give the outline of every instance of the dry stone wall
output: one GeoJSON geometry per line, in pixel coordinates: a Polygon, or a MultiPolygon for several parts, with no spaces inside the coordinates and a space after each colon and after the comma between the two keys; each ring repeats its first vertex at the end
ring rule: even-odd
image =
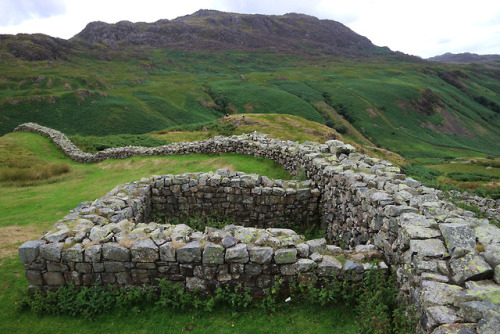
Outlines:
{"type": "MultiPolygon", "coordinates": [[[[60,132],[31,123],[22,125],[16,130],[36,132],[49,138],[68,156],[79,162],[95,162],[110,158],[124,158],[136,155],[163,155],[196,153],[215,154],[232,152],[269,158],[283,165],[289,172],[297,174],[304,170],[318,196],[319,206],[318,213],[329,240],[338,246],[353,249],[368,246],[382,253],[385,261],[397,272],[400,287],[408,302],[417,306],[423,330],[430,333],[496,333],[500,325],[500,230],[486,219],[475,218],[473,213],[460,209],[446,200],[441,191],[425,187],[418,182],[401,174],[399,169],[388,162],[357,153],[353,147],[335,140],[322,144],[275,140],[256,133],[229,137],[218,137],[200,142],[180,143],[153,148],[132,147],[106,150],[95,154],[82,153],[60,132]]],[[[51,240],[53,234],[61,233],[91,239],[92,230],[102,225],[102,240],[90,241],[98,244],[82,246],[82,258],[76,251],[76,259],[86,261],[85,252],[91,247],[101,247],[100,257],[111,239],[106,240],[116,230],[107,231],[106,226],[133,219],[136,227],[147,228],[142,225],[150,216],[153,210],[203,210],[203,203],[196,203],[197,196],[186,195],[179,209],[168,206],[164,201],[160,189],[153,195],[153,184],[160,178],[117,187],[121,197],[120,201],[108,203],[100,209],[90,209],[88,202],[64,219],[75,220],[70,227],[65,223],[44,238],[24,244],[20,249],[20,255],[26,266],[28,280],[48,286],[47,280],[56,277],[54,283],[61,283],[72,278],[57,274],[59,266],[67,265],[73,271],[70,265],[63,263],[63,255],[74,246],[69,243],[64,250],[64,238],[51,240]],[[101,219],[108,219],[110,224],[100,224],[101,219]],[[52,260],[45,258],[54,254],[59,255],[52,260]],[[91,217],[81,217],[82,211],[91,217]]],[[[246,213],[242,223],[254,224],[264,220],[263,225],[272,225],[254,206],[245,208],[254,211],[246,213]]],[[[127,259],[124,265],[127,269],[140,270],[142,277],[149,275],[152,265],[147,262],[135,262],[127,259]]],[[[314,261],[318,266],[304,271],[319,276],[315,270],[333,253],[326,254],[317,262],[309,250],[309,257],[297,257],[314,261]]],[[[299,244],[273,249],[273,265],[280,265],[275,262],[277,249],[296,249],[299,255],[299,244]]],[[[97,264],[97,269],[84,265],[89,275],[98,275],[102,264],[97,264]]],[[[65,255],[67,263],[83,263],[65,255]]],[[[250,243],[238,248],[249,250],[256,245],[250,243]]],[[[281,187],[277,194],[286,195],[287,187],[281,187]]],[[[498,212],[498,203],[488,211],[498,212]]],[[[221,202],[221,207],[229,205],[227,200],[221,202]]],[[[267,219],[283,218],[274,214],[267,219]]],[[[186,263],[178,263],[180,271],[186,263]]],[[[349,270],[343,266],[340,272],[349,270]]],[[[243,281],[250,285],[258,283],[243,281]]],[[[359,263],[354,267],[363,268],[359,263]]]]}

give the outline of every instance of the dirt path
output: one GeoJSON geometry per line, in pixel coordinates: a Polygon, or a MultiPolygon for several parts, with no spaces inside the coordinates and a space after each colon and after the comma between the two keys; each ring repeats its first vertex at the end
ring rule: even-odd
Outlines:
{"type": "Polygon", "coordinates": [[[35,240],[44,234],[43,233],[42,229],[38,229],[31,226],[23,227],[16,225],[12,225],[14,226],[0,227],[0,265],[5,258],[9,258],[17,254],[17,248],[24,242],[30,240],[35,240]]]}

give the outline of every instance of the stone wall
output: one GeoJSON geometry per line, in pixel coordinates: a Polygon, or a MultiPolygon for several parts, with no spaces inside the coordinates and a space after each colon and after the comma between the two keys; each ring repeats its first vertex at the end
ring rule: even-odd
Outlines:
{"type": "Polygon", "coordinates": [[[136,182],[118,186],[100,199],[83,203],[61,220],[39,240],[26,242],[19,249],[20,258],[25,264],[27,278],[31,286],[51,290],[69,281],[76,286],[86,286],[96,283],[122,285],[158,284],[158,278],[180,283],[190,290],[198,289],[213,292],[222,284],[242,284],[251,288],[253,294],[264,295],[264,289],[271,287],[277,277],[306,284],[320,283],[325,279],[347,278],[354,281],[361,280],[365,270],[374,266],[362,260],[375,260],[380,263],[374,268],[383,270],[388,268],[374,246],[359,246],[356,254],[326,243],[326,239],[306,240],[291,229],[267,227],[291,222],[312,224],[319,217],[318,208],[319,192],[310,181],[298,182],[271,180],[265,177],[218,169],[217,173],[189,173],[181,175],[156,176],[136,182]],[[171,218],[182,218],[181,213],[184,217],[205,216],[214,213],[226,215],[243,224],[250,225],[256,223],[268,229],[228,225],[221,229],[207,227],[204,234],[184,224],[169,224],[171,218]],[[159,217],[158,213],[165,214],[161,222],[151,222],[152,217],[159,217]],[[248,210],[257,214],[247,214],[248,210]]]}
{"type": "Polygon", "coordinates": [[[215,173],[187,174],[180,176],[164,176],[157,179],[152,186],[152,210],[167,217],[203,217],[213,215],[220,217],[229,217],[241,225],[250,226],[269,227],[291,223],[295,225],[317,225],[320,220],[318,205],[320,194],[319,190],[310,181],[296,182],[290,182],[279,180],[271,180],[264,176],[247,174],[239,172],[234,173],[227,170],[219,170],[215,173]]]}
{"type": "MultiPolygon", "coordinates": [[[[271,139],[257,133],[228,137],[218,137],[200,142],[188,143],[178,143],[155,148],[132,147],[106,150],[95,154],[81,153],[62,133],[30,123],[20,126],[17,130],[39,133],[51,139],[72,159],[82,162],[95,162],[110,158],[123,158],[135,155],[162,155],[195,153],[216,154],[231,152],[269,158],[281,164],[292,174],[304,171],[317,187],[321,219],[329,240],[335,244],[353,249],[369,245],[382,253],[386,262],[396,270],[401,290],[408,302],[416,305],[422,321],[422,327],[425,332],[446,333],[461,330],[468,333],[494,333],[500,326],[499,310],[500,288],[500,230],[486,219],[475,218],[472,212],[465,211],[446,201],[441,191],[425,187],[418,182],[401,174],[399,169],[388,162],[356,153],[354,147],[335,140],[323,144],[294,142],[271,139]]],[[[34,260],[34,255],[39,253],[39,244],[47,241],[34,241],[20,248],[20,252],[25,260],[34,260]]],[[[147,212],[141,211],[140,205],[149,203],[147,199],[123,214],[137,213],[138,217],[147,217],[147,212]]],[[[107,212],[90,212],[98,220],[107,212]]],[[[135,193],[125,195],[127,201],[134,201],[135,193]]],[[[497,201],[489,212],[499,213],[497,201]]],[[[29,276],[31,272],[30,261],[26,261],[29,276]]]]}

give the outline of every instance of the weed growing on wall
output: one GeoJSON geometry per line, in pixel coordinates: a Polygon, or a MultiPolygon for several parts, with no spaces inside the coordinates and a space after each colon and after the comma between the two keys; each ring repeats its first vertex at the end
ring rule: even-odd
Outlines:
{"type": "Polygon", "coordinates": [[[289,307],[298,305],[305,308],[318,305],[324,308],[350,305],[356,309],[356,319],[360,333],[416,333],[417,320],[413,309],[405,307],[398,299],[398,292],[395,275],[388,275],[380,271],[369,271],[363,282],[355,283],[347,279],[337,281],[325,280],[316,286],[283,279],[276,277],[272,286],[265,290],[265,296],[251,296],[251,288],[240,285],[218,287],[213,295],[202,294],[198,291],[186,292],[182,285],[160,279],[157,286],[132,287],[117,289],[112,286],[94,286],[77,289],[71,284],[66,284],[53,292],[37,290],[33,292],[23,292],[18,296],[16,304],[18,312],[31,312],[39,316],[48,315],[67,315],[91,319],[99,314],[129,310],[137,313],[150,309],[198,310],[211,313],[214,309],[228,309],[235,318],[239,313],[254,309],[260,309],[267,312],[285,311],[289,307]]]}

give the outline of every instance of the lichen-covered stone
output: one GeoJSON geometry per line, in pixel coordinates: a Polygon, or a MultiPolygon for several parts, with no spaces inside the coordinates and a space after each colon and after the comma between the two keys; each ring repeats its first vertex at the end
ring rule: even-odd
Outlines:
{"type": "Polygon", "coordinates": [[[224,262],[224,247],[221,245],[219,245],[211,243],[207,243],[204,248],[202,259],[203,264],[223,264],[224,262]]]}
{"type": "Polygon", "coordinates": [[[226,248],[225,260],[229,263],[247,263],[249,260],[249,253],[247,249],[247,244],[236,244],[235,246],[228,248],[226,248]]]}
{"type": "Polygon", "coordinates": [[[250,258],[249,258],[251,263],[252,262],[260,264],[271,263],[273,256],[274,252],[273,248],[269,247],[250,247],[248,250],[250,258]]]}
{"type": "Polygon", "coordinates": [[[309,246],[305,243],[301,243],[296,245],[298,256],[302,258],[308,258],[309,256],[309,246]]]}
{"type": "Polygon", "coordinates": [[[439,227],[444,238],[448,249],[451,254],[456,247],[470,248],[471,249],[475,246],[476,240],[475,231],[466,224],[454,223],[449,224],[440,224],[439,227]]]}
{"type": "Polygon", "coordinates": [[[476,324],[468,323],[456,323],[454,324],[445,324],[440,326],[433,331],[432,334],[477,334],[476,329],[476,324]]]}
{"type": "Polygon", "coordinates": [[[484,317],[486,313],[492,313],[500,315],[500,305],[491,302],[479,301],[471,301],[467,302],[462,302],[460,305],[460,310],[459,315],[467,322],[477,322],[484,317]]]}
{"type": "Polygon", "coordinates": [[[24,243],[19,247],[18,251],[21,262],[25,263],[32,262],[36,260],[40,252],[39,247],[44,244],[44,241],[40,240],[37,240],[33,241],[28,241],[24,243]]]}
{"type": "Polygon", "coordinates": [[[82,244],[78,243],[69,248],[63,249],[62,250],[62,261],[65,262],[83,262],[83,249],[82,244]]]}
{"type": "Polygon", "coordinates": [[[157,245],[149,238],[141,240],[134,243],[131,248],[131,254],[133,262],[156,262],[159,258],[159,250],[157,245]]]}
{"type": "Polygon", "coordinates": [[[167,242],[161,246],[160,247],[160,257],[161,261],[175,262],[176,260],[175,248],[173,246],[172,242],[167,242]]]}
{"type": "Polygon", "coordinates": [[[434,306],[426,308],[426,322],[425,326],[427,330],[431,330],[437,326],[444,324],[452,324],[460,321],[462,319],[457,316],[457,312],[451,308],[446,306],[434,306]]]}
{"type": "Polygon", "coordinates": [[[484,224],[475,228],[475,234],[478,242],[482,243],[483,244],[487,244],[500,243],[500,229],[497,227],[491,224],[484,224]]]}
{"type": "Polygon", "coordinates": [[[68,228],[63,228],[63,229],[53,232],[47,234],[42,238],[49,242],[54,243],[60,242],[65,240],[68,236],[70,232],[70,229],[68,228]]]}
{"type": "Polygon", "coordinates": [[[202,291],[206,290],[207,284],[206,280],[201,279],[197,277],[186,277],[186,288],[191,291],[199,290],[202,291]]]}
{"type": "Polygon", "coordinates": [[[87,247],[86,247],[84,251],[84,260],[87,262],[100,262],[101,260],[101,253],[102,245],[92,245],[87,247]]]}
{"type": "Polygon", "coordinates": [[[323,255],[322,260],[319,264],[317,270],[318,276],[330,276],[334,277],[338,276],[341,272],[343,267],[341,262],[334,257],[335,256],[323,255]]]}
{"type": "Polygon", "coordinates": [[[41,257],[49,261],[59,262],[61,259],[61,255],[63,244],[61,243],[53,243],[51,244],[46,244],[40,245],[39,249],[41,257]]]}
{"type": "Polygon", "coordinates": [[[454,295],[459,292],[464,291],[461,287],[454,285],[431,281],[425,281],[423,288],[420,295],[420,301],[423,307],[442,306],[449,306],[453,305],[454,299],[454,295]]]}
{"type": "Polygon", "coordinates": [[[326,248],[326,240],[325,238],[322,238],[318,239],[310,240],[306,241],[306,243],[309,247],[309,251],[311,254],[314,253],[320,253],[325,252],[326,248]]]}
{"type": "Polygon", "coordinates": [[[414,256],[421,257],[442,257],[448,255],[447,250],[445,246],[441,240],[437,239],[427,239],[423,240],[410,240],[410,253],[414,256]]]}
{"type": "Polygon", "coordinates": [[[186,263],[201,262],[201,246],[199,242],[195,241],[193,241],[181,247],[176,250],[177,260],[180,263],[186,263]]]}
{"type": "Polygon", "coordinates": [[[109,241],[113,235],[112,230],[112,226],[108,225],[103,225],[105,226],[97,226],[93,227],[90,233],[89,238],[91,241],[98,242],[104,242],[102,243],[109,241]]]}
{"type": "Polygon", "coordinates": [[[480,256],[474,253],[470,253],[460,258],[456,259],[450,261],[450,265],[452,272],[454,281],[458,284],[462,284],[465,280],[475,280],[479,279],[486,278],[492,274],[492,269],[486,261],[480,256]]]}
{"type": "Polygon", "coordinates": [[[289,249],[279,249],[275,251],[274,258],[274,262],[277,264],[286,264],[293,263],[297,261],[297,249],[295,248],[291,248],[289,249]]]}
{"type": "Polygon", "coordinates": [[[282,274],[287,276],[300,274],[305,273],[310,271],[318,266],[317,263],[309,259],[298,259],[295,263],[282,265],[280,269],[282,274]]]}
{"type": "Polygon", "coordinates": [[[130,261],[131,254],[130,253],[130,249],[127,248],[119,245],[118,243],[107,243],[102,246],[102,257],[104,260],[113,261],[119,261],[126,262],[130,261]]]}

